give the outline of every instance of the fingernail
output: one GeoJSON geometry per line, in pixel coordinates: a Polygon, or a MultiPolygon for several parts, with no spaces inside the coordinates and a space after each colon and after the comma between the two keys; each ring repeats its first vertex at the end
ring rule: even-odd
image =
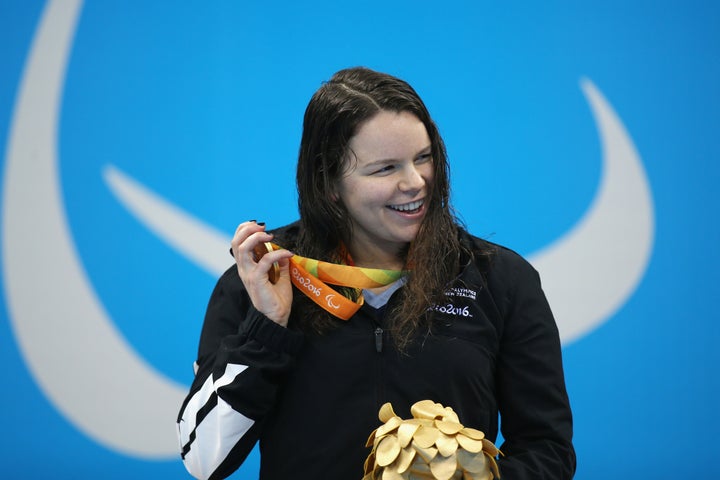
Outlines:
{"type": "Polygon", "coordinates": [[[229,252],[230,254],[234,259],[234,255],[232,247],[230,247],[229,252]]]}
{"type": "Polygon", "coordinates": [[[248,221],[250,222],[256,222],[256,220],[254,219],[250,220],[248,221]]]}
{"type": "Polygon", "coordinates": [[[265,222],[260,222],[256,224],[260,225],[258,226],[265,226],[265,222]]]}

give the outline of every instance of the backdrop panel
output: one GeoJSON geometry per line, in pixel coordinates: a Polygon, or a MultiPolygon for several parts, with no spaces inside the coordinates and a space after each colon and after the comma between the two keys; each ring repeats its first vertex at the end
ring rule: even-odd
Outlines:
{"type": "MultiPolygon", "coordinates": [[[[447,143],[452,170],[453,204],[470,231],[528,255],[539,269],[562,331],[567,382],[575,416],[579,479],[718,477],[715,407],[720,404],[718,288],[720,109],[720,9],[716,2],[599,2],[371,1],[346,5],[338,2],[105,2],[0,0],[0,137],[2,145],[2,268],[0,308],[0,357],[5,373],[0,408],[5,414],[0,453],[7,478],[183,478],[174,434],[174,419],[189,382],[205,305],[219,272],[231,265],[226,245],[238,222],[254,217],[277,227],[297,218],[294,171],[304,108],[315,89],[340,67],[364,65],[406,78],[423,96],[447,143]]],[[[257,478],[256,452],[233,478],[257,478]]]]}

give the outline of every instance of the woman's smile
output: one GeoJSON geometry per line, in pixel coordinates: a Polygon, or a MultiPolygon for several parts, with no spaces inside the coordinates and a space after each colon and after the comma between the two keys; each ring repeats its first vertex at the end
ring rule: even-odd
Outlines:
{"type": "Polygon", "coordinates": [[[415,214],[421,212],[424,205],[424,199],[419,200],[402,205],[389,205],[388,207],[394,210],[408,214],[415,214]]]}

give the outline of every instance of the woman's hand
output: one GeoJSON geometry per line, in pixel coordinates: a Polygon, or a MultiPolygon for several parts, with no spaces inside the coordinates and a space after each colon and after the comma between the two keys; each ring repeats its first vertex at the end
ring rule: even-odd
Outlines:
{"type": "Polygon", "coordinates": [[[283,326],[287,326],[292,304],[293,297],[289,271],[289,260],[294,255],[290,251],[282,249],[269,252],[256,262],[252,250],[258,245],[272,240],[273,236],[265,231],[265,226],[254,221],[239,224],[231,243],[232,252],[236,262],[238,273],[255,308],[273,321],[283,326]],[[276,261],[279,265],[280,271],[278,281],[274,284],[270,282],[268,272],[276,261]]]}

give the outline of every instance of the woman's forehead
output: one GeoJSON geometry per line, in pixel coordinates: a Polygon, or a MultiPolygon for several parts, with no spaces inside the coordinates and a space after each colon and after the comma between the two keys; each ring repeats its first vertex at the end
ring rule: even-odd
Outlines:
{"type": "Polygon", "coordinates": [[[430,139],[425,126],[419,118],[410,112],[400,112],[382,111],[360,125],[354,136],[350,139],[349,148],[358,158],[362,162],[371,162],[404,158],[408,156],[413,156],[430,146],[430,139]]]}

